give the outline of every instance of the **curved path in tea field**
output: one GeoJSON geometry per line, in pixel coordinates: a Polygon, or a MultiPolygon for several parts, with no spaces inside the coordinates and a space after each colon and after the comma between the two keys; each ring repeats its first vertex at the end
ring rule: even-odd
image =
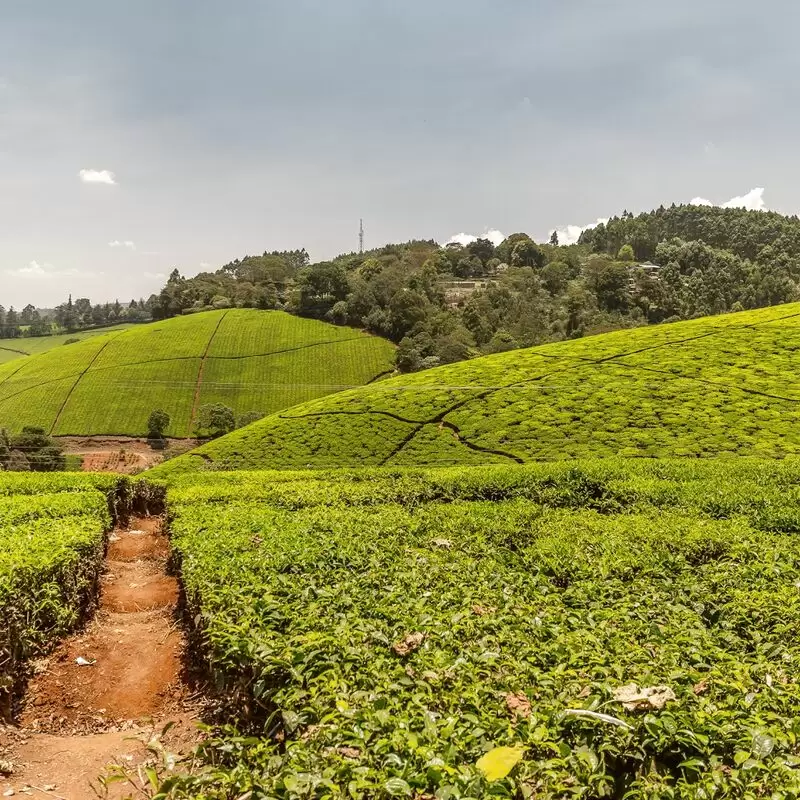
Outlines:
{"type": "Polygon", "coordinates": [[[52,655],[36,664],[18,728],[8,730],[12,772],[5,780],[0,777],[0,796],[48,797],[75,800],[96,796],[90,784],[97,786],[101,796],[115,799],[139,794],[138,768],[157,758],[149,747],[159,741],[172,753],[189,748],[197,740],[190,693],[182,678],[185,642],[176,620],[178,582],[165,572],[170,548],[158,517],[134,518],[127,529],[112,532],[98,613],[86,627],[64,642],[52,655]],[[98,775],[119,773],[122,766],[129,777],[99,789],[98,775]],[[167,723],[175,723],[162,739],[161,733],[167,723]]]}

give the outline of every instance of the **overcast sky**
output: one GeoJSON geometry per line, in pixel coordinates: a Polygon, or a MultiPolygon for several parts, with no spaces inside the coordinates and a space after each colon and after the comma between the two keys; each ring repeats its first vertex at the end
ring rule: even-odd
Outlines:
{"type": "Polygon", "coordinates": [[[446,241],[455,234],[526,231],[541,239],[556,227],[582,226],[625,209],[637,211],[700,197],[719,204],[737,197],[791,214],[800,210],[800,160],[796,155],[800,117],[800,54],[796,42],[800,13],[798,0],[669,0],[402,0],[138,0],[134,4],[101,0],[0,0],[0,304],[50,306],[71,292],[97,301],[151,294],[173,265],[189,275],[247,253],[306,246],[315,261],[356,248],[359,217],[364,217],[368,246],[420,237],[446,241]]]}

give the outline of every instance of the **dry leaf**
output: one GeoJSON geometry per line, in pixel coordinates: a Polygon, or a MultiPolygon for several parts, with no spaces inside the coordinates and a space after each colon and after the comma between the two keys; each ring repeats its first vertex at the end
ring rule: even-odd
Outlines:
{"type": "Polygon", "coordinates": [[[588,698],[591,694],[591,685],[587,685],[580,690],[580,693],[576,696],[580,699],[584,699],[588,698]]]}
{"type": "Polygon", "coordinates": [[[698,695],[704,694],[708,688],[708,680],[704,679],[697,683],[693,687],[693,694],[698,695]]]}
{"type": "Polygon", "coordinates": [[[432,540],[432,544],[438,547],[445,548],[451,548],[453,543],[449,540],[444,538],[436,538],[432,540]]]}
{"type": "Polygon", "coordinates": [[[470,607],[473,614],[480,616],[484,616],[494,612],[497,609],[493,607],[486,607],[482,605],[478,604],[474,604],[470,607]]]}
{"type": "Polygon", "coordinates": [[[392,650],[398,655],[404,657],[420,647],[425,638],[425,634],[418,632],[408,633],[402,640],[392,645],[392,650]]]}
{"type": "Polygon", "coordinates": [[[343,746],[336,748],[337,752],[344,757],[350,759],[357,759],[361,756],[361,752],[358,748],[347,746],[343,746]]]}
{"type": "Polygon", "coordinates": [[[531,704],[525,693],[520,692],[518,693],[506,693],[504,696],[508,710],[516,717],[526,719],[530,717],[531,713],[531,704]]]}
{"type": "Polygon", "coordinates": [[[673,701],[677,699],[672,689],[666,686],[644,687],[640,691],[636,684],[629,684],[615,689],[612,696],[614,700],[621,703],[627,711],[662,709],[668,701],[673,701]]]}

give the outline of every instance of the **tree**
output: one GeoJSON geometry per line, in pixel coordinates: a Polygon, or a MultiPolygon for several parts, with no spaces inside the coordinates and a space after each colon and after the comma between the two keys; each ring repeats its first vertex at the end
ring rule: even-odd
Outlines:
{"type": "Polygon", "coordinates": [[[222,404],[208,404],[200,407],[196,429],[199,438],[215,438],[228,433],[236,428],[236,419],[232,409],[222,404]]]}
{"type": "Polygon", "coordinates": [[[544,253],[531,239],[518,241],[513,247],[511,251],[511,265],[519,267],[541,267],[544,263],[544,253]]]}
{"type": "MultiPolygon", "coordinates": [[[[20,434],[9,437],[8,445],[12,451],[9,460],[10,465],[13,459],[17,469],[43,472],[64,471],[66,464],[66,459],[62,450],[43,428],[31,426],[25,426],[20,434]],[[27,468],[23,463],[23,459],[27,464],[27,468]]],[[[7,469],[13,469],[9,465],[7,469]]]]}
{"type": "Polygon", "coordinates": [[[559,239],[558,235],[557,230],[553,230],[550,237],[549,244],[552,246],[559,246],[559,239]]]}
{"type": "Polygon", "coordinates": [[[617,260],[621,262],[633,262],[635,258],[633,247],[629,244],[624,244],[620,249],[617,256],[617,260]]]}
{"type": "Polygon", "coordinates": [[[154,438],[163,439],[166,431],[171,421],[170,415],[166,412],[160,409],[155,409],[150,415],[147,422],[148,432],[148,438],[154,438]]]}
{"type": "Polygon", "coordinates": [[[264,418],[266,414],[260,411],[249,411],[240,415],[236,422],[236,428],[242,428],[254,423],[264,418]]]}

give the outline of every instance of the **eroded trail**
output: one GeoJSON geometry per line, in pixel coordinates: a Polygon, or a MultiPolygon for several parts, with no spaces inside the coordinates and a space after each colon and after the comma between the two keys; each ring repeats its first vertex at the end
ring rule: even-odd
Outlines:
{"type": "MultiPolygon", "coordinates": [[[[99,611],[86,628],[64,642],[51,656],[36,665],[18,728],[6,732],[14,771],[6,780],[0,779],[0,792],[73,800],[97,796],[90,786],[110,764],[123,765],[134,775],[138,766],[154,756],[144,745],[169,722],[174,723],[163,744],[174,753],[191,747],[196,737],[190,694],[182,679],[184,641],[174,615],[179,591],[176,580],[165,572],[170,548],[157,517],[132,519],[129,528],[111,534],[99,611]]],[[[135,795],[134,786],[119,782],[99,791],[101,797],[122,798],[135,795]]]]}

